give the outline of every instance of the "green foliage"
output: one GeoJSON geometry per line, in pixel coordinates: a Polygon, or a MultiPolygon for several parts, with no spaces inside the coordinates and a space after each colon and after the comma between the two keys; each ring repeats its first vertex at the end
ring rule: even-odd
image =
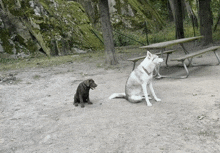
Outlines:
{"type": "MultiPolygon", "coordinates": [[[[116,47],[124,46],[129,45],[135,45],[142,46],[142,44],[146,44],[147,46],[146,40],[146,36],[144,32],[143,34],[143,30],[135,30],[123,29],[119,29],[117,30],[124,35],[122,35],[115,33],[114,34],[114,39],[116,47]],[[135,39],[136,41],[132,40],[135,39]]],[[[152,30],[148,35],[149,40],[150,44],[166,41],[173,40],[175,39],[175,27],[174,23],[170,22],[170,23],[167,22],[166,24],[167,26],[161,30],[152,30]]],[[[192,25],[190,21],[189,20],[185,20],[184,25],[184,29],[185,37],[193,37],[194,35],[194,33],[192,25]]],[[[213,34],[213,40],[220,40],[220,26],[218,26],[217,30],[213,34]]],[[[197,37],[198,35],[199,37],[200,33],[199,29],[195,29],[195,33],[197,37]]]]}
{"type": "Polygon", "coordinates": [[[158,13],[151,5],[148,1],[142,0],[128,0],[128,2],[131,6],[139,15],[136,16],[140,19],[138,20],[140,20],[144,22],[147,21],[151,27],[152,28],[156,26],[154,25],[159,25],[159,28],[161,28],[164,24],[162,19],[158,13]],[[155,22],[156,19],[156,24],[155,22]]]}
{"type": "Polygon", "coordinates": [[[2,0],[3,3],[5,8],[7,8],[12,15],[17,16],[23,17],[25,16],[29,16],[34,13],[33,8],[30,7],[29,0],[24,0],[20,1],[20,0],[19,1],[15,0],[17,1],[13,0],[2,0]]]}
{"type": "Polygon", "coordinates": [[[154,9],[150,2],[145,0],[116,0],[116,3],[114,7],[114,8],[118,10],[112,14],[112,18],[111,18],[113,25],[114,28],[119,28],[119,27],[123,28],[125,27],[130,28],[134,30],[141,29],[143,26],[145,22],[147,22],[150,29],[161,29],[164,25],[164,21],[161,17],[161,16],[156,9],[154,9]]]}
{"type": "MultiPolygon", "coordinates": [[[[128,37],[124,36],[123,35],[116,32],[114,34],[113,40],[114,38],[114,43],[115,47],[126,46],[131,45],[131,41],[128,37]]],[[[122,31],[123,30],[119,31],[122,32],[122,31]]]]}
{"type": "Polygon", "coordinates": [[[220,40],[220,26],[219,24],[215,32],[213,32],[213,40],[220,40]]]}
{"type": "MultiPolygon", "coordinates": [[[[57,0],[57,4],[56,7],[51,7],[52,3],[48,0],[40,0],[41,5],[46,9],[50,16],[50,18],[49,19],[45,17],[44,18],[44,22],[40,23],[41,29],[44,31],[43,34],[45,38],[46,39],[50,39],[46,41],[49,43],[51,41],[52,37],[54,38],[59,40],[60,37],[62,37],[68,41],[70,46],[73,46],[81,48],[86,48],[99,49],[103,47],[103,46],[99,39],[92,33],[91,32],[92,27],[88,18],[86,15],[84,10],[80,4],[72,1],[57,0]],[[53,36],[49,38],[48,35],[52,35],[53,36]],[[57,13],[55,12],[59,12],[59,14],[57,13]]],[[[61,43],[57,44],[61,47],[61,43]]]]}
{"type": "MultiPolygon", "coordinates": [[[[175,27],[174,23],[165,22],[165,27],[161,29],[154,27],[158,27],[156,25],[152,23],[151,18],[153,19],[149,14],[150,6],[152,6],[160,15],[163,19],[167,19],[167,11],[168,13],[167,6],[167,1],[161,0],[156,1],[152,0],[149,0],[148,2],[140,0],[130,1],[128,0],[133,9],[137,11],[134,18],[133,18],[129,20],[132,24],[133,27],[138,27],[134,30],[136,31],[128,29],[130,28],[125,29],[122,27],[123,23],[122,21],[117,24],[113,24],[114,28],[130,37],[130,36],[132,32],[132,38],[136,39],[142,43],[146,43],[146,38],[144,30],[144,26],[143,22],[147,20],[148,26],[148,36],[150,44],[165,41],[171,40],[175,39],[175,27]],[[142,2],[144,2],[151,5],[145,6],[142,2]],[[148,9],[143,9],[146,8],[148,9]]],[[[116,33],[114,37],[116,44],[116,46],[123,46],[124,44],[135,45],[138,43],[132,40],[117,34],[116,33]]],[[[184,21],[184,29],[185,37],[192,37],[194,36],[194,32],[191,21],[187,15],[184,21]]],[[[213,14],[214,23],[216,23],[216,20],[220,11],[219,9],[220,5],[220,0],[215,0],[217,1],[212,0],[211,6],[213,14]]],[[[213,40],[219,40],[220,38],[220,27],[219,24],[217,29],[213,34],[213,40]]],[[[194,0],[189,0],[191,6],[195,13],[197,14],[198,11],[196,5],[196,1],[194,0]]],[[[195,33],[197,37],[200,33],[199,29],[195,29],[195,33]]]]}
{"type": "Polygon", "coordinates": [[[168,7],[169,3],[168,5],[168,0],[155,0],[157,1],[153,0],[149,0],[149,2],[154,9],[157,10],[158,13],[164,21],[165,20],[168,18],[168,7]]]}
{"type": "Polygon", "coordinates": [[[2,43],[3,49],[9,53],[11,53],[12,55],[13,51],[12,53],[13,46],[10,42],[9,39],[10,41],[10,33],[8,29],[0,29],[0,34],[2,43]]]}
{"type": "Polygon", "coordinates": [[[121,29],[119,32],[119,30],[115,30],[114,33],[114,43],[115,47],[127,46],[134,45],[138,45],[142,44],[142,45],[144,44],[142,40],[138,40],[140,39],[138,31],[133,32],[131,31],[121,29]]]}
{"type": "Polygon", "coordinates": [[[212,0],[211,3],[211,8],[213,13],[213,17],[216,18],[220,12],[219,7],[220,9],[220,1],[218,0],[212,0]]]}

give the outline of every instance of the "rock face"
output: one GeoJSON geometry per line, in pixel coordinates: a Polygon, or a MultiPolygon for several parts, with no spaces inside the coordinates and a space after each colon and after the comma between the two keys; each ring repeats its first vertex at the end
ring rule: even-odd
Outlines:
{"type": "Polygon", "coordinates": [[[28,0],[30,1],[22,0],[2,0],[0,3],[0,54],[7,53],[16,55],[20,53],[28,54],[40,51],[44,53],[49,56],[52,55],[63,55],[71,53],[71,48],[94,49],[100,49],[104,46],[100,40],[101,35],[94,30],[82,6],[78,3],[73,1],[59,0],[28,0]]]}

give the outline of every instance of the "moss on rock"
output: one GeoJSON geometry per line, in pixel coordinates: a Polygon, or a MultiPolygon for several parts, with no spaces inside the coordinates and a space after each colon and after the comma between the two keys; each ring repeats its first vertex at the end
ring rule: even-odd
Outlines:
{"type": "Polygon", "coordinates": [[[4,7],[5,14],[11,14],[11,17],[7,16],[5,18],[1,16],[4,25],[1,30],[0,34],[0,38],[4,49],[6,53],[12,53],[13,47],[19,52],[23,50],[28,51],[29,49],[29,53],[35,52],[42,48],[45,53],[51,55],[58,54],[57,50],[56,52],[50,50],[54,49],[54,44],[50,43],[56,42],[56,47],[60,54],[66,54],[71,52],[71,47],[75,47],[80,48],[89,49],[89,48],[94,50],[103,48],[103,43],[96,37],[98,36],[91,32],[92,26],[82,6],[78,3],[73,1],[59,0],[37,0],[39,1],[31,0],[24,1],[22,0],[13,1],[15,0],[3,0],[2,7],[4,7]],[[10,39],[14,42],[15,46],[10,44],[10,39]],[[31,36],[27,36],[26,32],[27,33],[31,36]],[[23,29],[23,35],[21,32],[23,29]],[[22,29],[20,28],[26,26],[22,29]],[[10,21],[10,23],[6,22],[10,21]]]}

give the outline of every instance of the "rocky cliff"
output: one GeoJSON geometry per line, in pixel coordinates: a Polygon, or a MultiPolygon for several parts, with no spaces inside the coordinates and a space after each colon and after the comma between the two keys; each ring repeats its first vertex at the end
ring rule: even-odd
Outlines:
{"type": "Polygon", "coordinates": [[[0,53],[4,53],[13,54],[15,57],[20,54],[28,54],[40,51],[48,55],[64,55],[73,52],[74,48],[93,49],[99,49],[103,47],[103,45],[100,39],[101,35],[96,31],[93,28],[82,6],[78,3],[73,1],[59,0],[2,0],[0,3],[0,53]]]}

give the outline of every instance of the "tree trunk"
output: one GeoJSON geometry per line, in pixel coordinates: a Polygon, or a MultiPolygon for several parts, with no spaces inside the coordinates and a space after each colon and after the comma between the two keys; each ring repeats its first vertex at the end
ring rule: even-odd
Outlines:
{"type": "Polygon", "coordinates": [[[173,14],[176,28],[176,37],[177,39],[184,38],[183,20],[183,17],[182,4],[181,0],[169,0],[170,4],[173,14]]]}
{"type": "Polygon", "coordinates": [[[174,17],[172,11],[171,5],[169,1],[167,3],[168,17],[169,21],[172,22],[174,21],[174,17]]]}
{"type": "Polygon", "coordinates": [[[190,1],[185,0],[184,1],[186,8],[186,9],[188,13],[188,15],[190,18],[193,26],[194,36],[196,36],[195,30],[195,26],[198,30],[198,20],[190,5],[189,2],[190,1]]]}
{"type": "Polygon", "coordinates": [[[204,36],[204,44],[202,45],[207,45],[213,42],[212,35],[212,27],[213,21],[211,9],[210,4],[211,0],[199,0],[199,10],[200,26],[200,34],[204,36]]]}
{"type": "Polygon", "coordinates": [[[106,57],[106,63],[112,65],[114,65],[118,63],[117,59],[116,58],[114,45],[113,38],[112,25],[111,27],[110,16],[109,11],[108,0],[99,0],[99,3],[100,17],[102,29],[104,42],[106,57]]]}

